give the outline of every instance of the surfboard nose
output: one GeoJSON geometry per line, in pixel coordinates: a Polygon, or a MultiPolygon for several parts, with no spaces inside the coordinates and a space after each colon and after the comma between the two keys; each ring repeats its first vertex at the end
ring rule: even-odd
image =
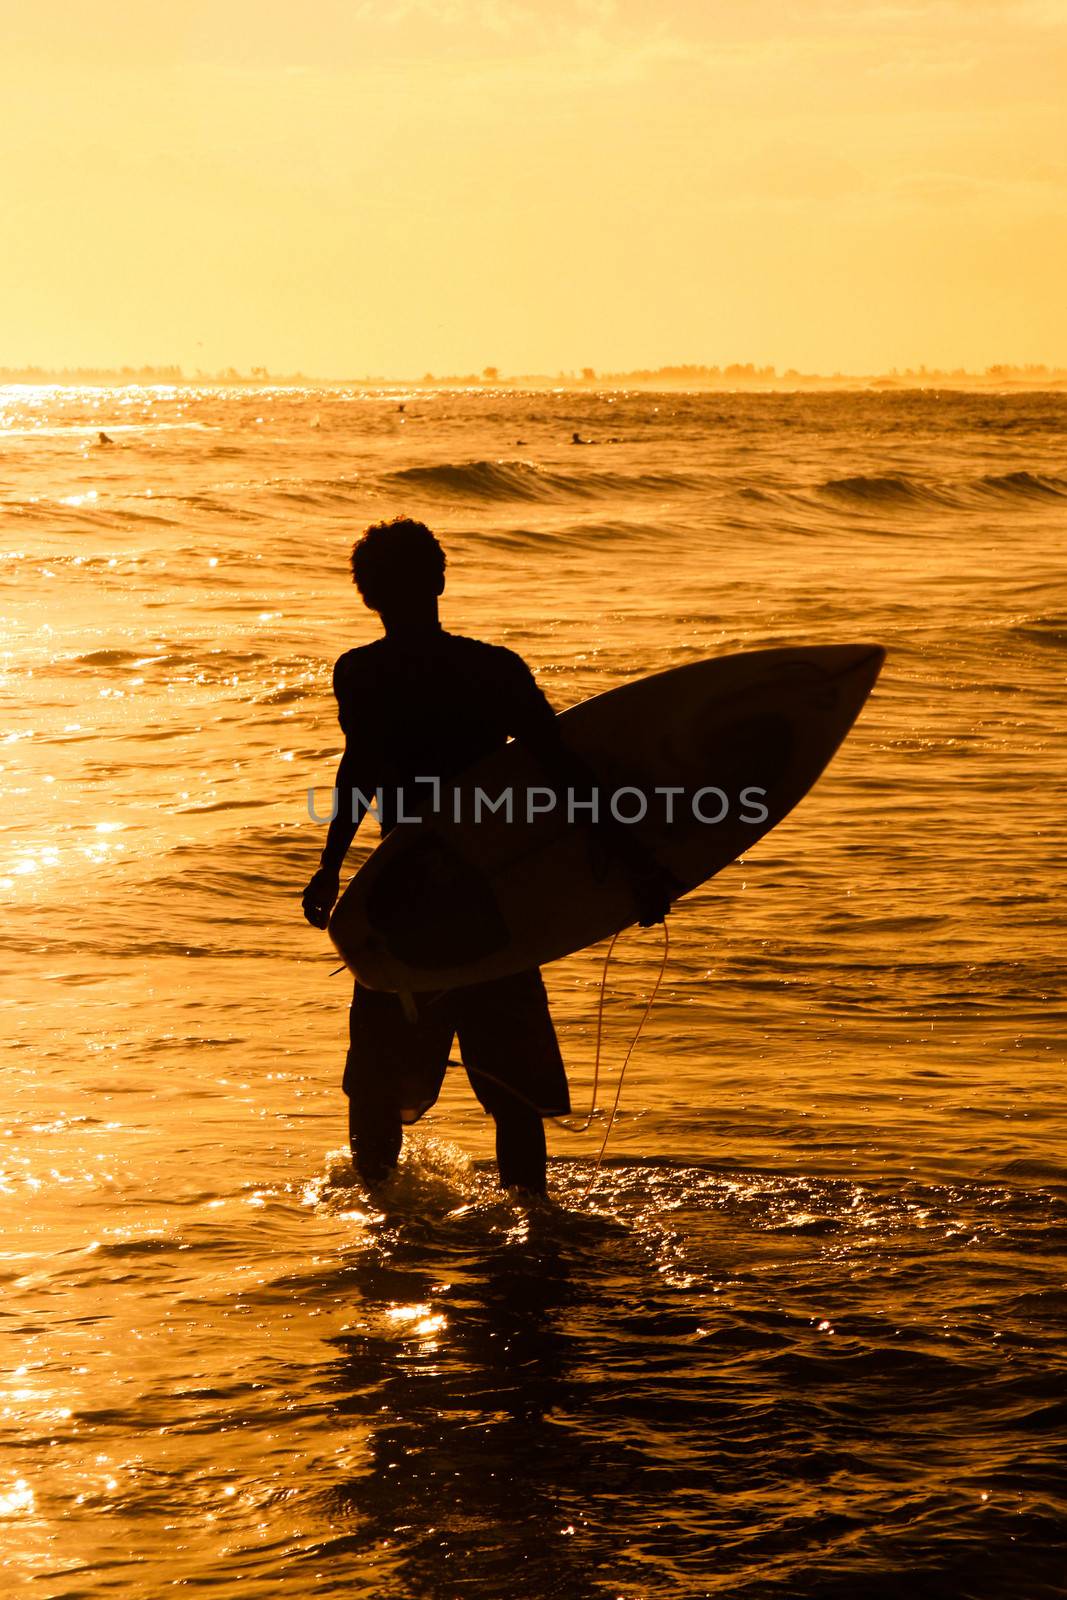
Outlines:
{"type": "Polygon", "coordinates": [[[883,646],[873,643],[857,643],[827,647],[823,653],[826,665],[834,676],[848,676],[853,675],[866,684],[865,693],[869,693],[885,661],[886,651],[883,646]]]}

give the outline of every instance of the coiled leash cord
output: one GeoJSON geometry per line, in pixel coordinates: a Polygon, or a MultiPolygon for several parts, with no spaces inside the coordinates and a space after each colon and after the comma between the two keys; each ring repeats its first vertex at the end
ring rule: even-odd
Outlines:
{"type": "MultiPolygon", "coordinates": [[[[659,968],[645,1007],[621,1064],[615,1095],[602,1142],[590,1178],[577,1203],[583,1205],[591,1193],[601,1169],[620,1102],[623,1083],[628,1065],[650,1015],[667,967],[670,939],[667,921],[662,922],[663,936],[663,950],[659,968]]],[[[620,934],[616,933],[609,944],[602,971],[598,1009],[593,1087],[589,1112],[583,1122],[576,1126],[557,1118],[551,1119],[567,1132],[582,1133],[588,1129],[595,1115],[601,1056],[605,996],[609,964],[620,934]]]]}
{"type": "MultiPolygon", "coordinates": [[[[579,1197],[578,1204],[584,1204],[591,1193],[601,1169],[621,1100],[622,1088],[628,1066],[650,1016],[666,971],[669,955],[670,939],[668,925],[665,919],[662,924],[663,934],[663,949],[659,967],[642,1015],[625,1053],[620,1069],[614,1098],[601,1145],[589,1180],[579,1197]]],[[[580,1135],[588,1131],[595,1117],[601,1065],[607,980],[611,959],[622,930],[612,937],[606,953],[602,969],[598,1002],[594,1070],[589,1112],[579,1123],[555,1115],[546,1119],[566,1133],[580,1135]]],[[[469,1074],[493,1083],[540,1115],[540,1107],[512,1085],[483,1070],[466,1067],[469,1074]]],[[[447,1065],[464,1067],[463,1061],[450,1061],[447,1065]]],[[[336,971],[345,971],[343,966],[336,971]]]]}

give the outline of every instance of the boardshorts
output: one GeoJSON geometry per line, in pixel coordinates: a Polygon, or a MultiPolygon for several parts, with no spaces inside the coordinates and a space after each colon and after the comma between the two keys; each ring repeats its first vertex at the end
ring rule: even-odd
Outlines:
{"type": "Polygon", "coordinates": [[[414,1123],[435,1103],[442,1087],[454,1038],[458,1038],[461,1059],[474,1092],[487,1114],[519,1104],[530,1105],[542,1116],[568,1115],[571,1108],[566,1074],[539,969],[510,976],[437,994],[415,995],[416,1019],[410,1020],[398,995],[355,986],[350,1012],[350,1041],[343,1082],[344,1092],[354,1101],[369,1096],[379,1102],[384,1091],[399,1110],[404,1124],[414,1123]]]}

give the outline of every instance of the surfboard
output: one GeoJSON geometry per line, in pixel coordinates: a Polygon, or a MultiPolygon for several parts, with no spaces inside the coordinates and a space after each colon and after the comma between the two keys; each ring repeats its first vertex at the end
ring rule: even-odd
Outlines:
{"type": "MultiPolygon", "coordinates": [[[[531,752],[513,741],[438,790],[435,806],[422,805],[418,825],[399,825],[385,837],[350,882],[334,911],[328,931],[345,961],[362,985],[379,990],[419,993],[473,984],[545,964],[604,939],[637,920],[627,872],[588,820],[590,796],[576,793],[569,817],[566,796],[554,797],[531,752]]],[[[599,807],[639,839],[689,892],[729,864],[783,819],[812,787],[852,726],[879,674],[885,651],[873,643],[760,650],[701,660],[625,683],[559,714],[560,735],[597,775],[599,807]]]]}

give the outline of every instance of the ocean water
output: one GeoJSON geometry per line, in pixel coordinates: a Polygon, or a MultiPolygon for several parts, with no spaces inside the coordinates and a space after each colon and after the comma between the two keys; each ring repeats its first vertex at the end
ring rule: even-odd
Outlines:
{"type": "MultiPolygon", "coordinates": [[[[5,1595],[157,1597],[172,1585],[230,1596],[460,1597],[1035,1600],[1067,1594],[1062,921],[1067,397],[1047,394],[717,394],[17,389],[0,391],[3,995],[1,1544],[5,1595]],[[305,789],[330,786],[340,743],[329,687],[333,658],[376,632],[347,579],[346,549],[365,523],[403,510],[431,521],[450,553],[445,625],[519,649],[558,708],[635,676],[710,654],[777,644],[877,639],[890,655],[867,709],[818,786],[783,825],[672,913],[667,975],[630,1068],[602,1167],[586,1197],[622,1057],[662,958],[659,930],[627,934],[609,973],[601,1110],[583,1137],[550,1128],[552,1206],[525,1210],[495,1190],[489,1126],[458,1072],[411,1141],[389,1198],[372,1205],[348,1166],[341,1091],[348,985],[325,938],[302,923],[298,898],[322,845],[305,789]]],[[[601,950],[546,971],[577,1107],[589,1104],[601,950]]]]}

